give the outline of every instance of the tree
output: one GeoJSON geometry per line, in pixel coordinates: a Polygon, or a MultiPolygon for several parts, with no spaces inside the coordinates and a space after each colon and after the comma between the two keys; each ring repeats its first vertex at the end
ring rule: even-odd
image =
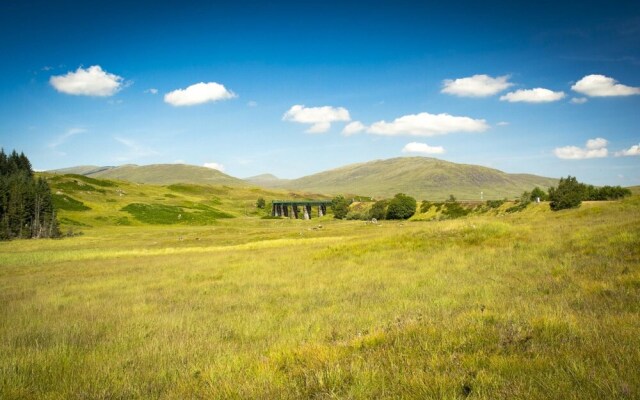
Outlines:
{"type": "Polygon", "coordinates": [[[546,192],[538,187],[535,187],[532,191],[530,195],[530,200],[532,201],[536,201],[538,197],[542,202],[548,199],[548,196],[546,192]]]}
{"type": "Polygon", "coordinates": [[[380,200],[375,203],[374,204],[369,211],[369,218],[371,219],[375,218],[377,220],[381,220],[385,218],[386,214],[387,202],[388,204],[387,200],[380,200]]]}
{"type": "Polygon", "coordinates": [[[407,219],[416,213],[417,203],[413,197],[406,195],[402,193],[398,193],[389,202],[387,209],[386,218],[389,219],[407,219]]]}
{"type": "Polygon", "coordinates": [[[576,208],[580,206],[582,201],[587,196],[587,189],[585,185],[578,182],[576,178],[569,175],[567,178],[561,178],[558,184],[557,188],[551,187],[549,191],[550,208],[555,211],[571,208],[576,208]]]}
{"type": "Polygon", "coordinates": [[[266,205],[265,199],[261,197],[259,197],[256,202],[256,207],[260,209],[264,209],[266,205]]]}
{"type": "Polygon", "coordinates": [[[331,207],[333,211],[334,218],[341,219],[345,218],[349,210],[349,203],[343,196],[339,195],[334,198],[331,203],[331,207]]]}

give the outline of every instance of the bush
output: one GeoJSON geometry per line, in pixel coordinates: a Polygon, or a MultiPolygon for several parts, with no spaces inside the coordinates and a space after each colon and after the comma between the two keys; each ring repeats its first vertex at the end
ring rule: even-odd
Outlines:
{"type": "Polygon", "coordinates": [[[586,196],[587,192],[586,186],[578,182],[575,177],[568,176],[567,178],[561,178],[557,188],[550,188],[549,192],[550,206],[552,210],[556,211],[571,208],[576,208],[580,206],[582,201],[586,196]]]}
{"type": "Polygon", "coordinates": [[[425,213],[428,212],[432,205],[432,203],[426,200],[424,200],[421,202],[420,211],[421,213],[425,213]]]}
{"type": "Polygon", "coordinates": [[[338,219],[342,219],[346,217],[349,211],[349,203],[344,197],[340,195],[335,197],[331,202],[331,206],[334,216],[334,218],[338,219]]]}
{"type": "Polygon", "coordinates": [[[264,199],[265,198],[259,197],[256,202],[256,207],[260,209],[264,209],[266,204],[266,203],[264,199]]]}
{"type": "Polygon", "coordinates": [[[417,202],[413,197],[400,193],[396,194],[392,200],[390,200],[387,208],[386,219],[407,219],[414,215],[417,207],[417,202]]]}
{"type": "Polygon", "coordinates": [[[505,200],[487,200],[486,202],[486,206],[491,209],[499,208],[501,206],[505,203],[505,200]]]}
{"type": "Polygon", "coordinates": [[[374,203],[374,204],[369,211],[369,219],[373,219],[374,218],[378,220],[382,220],[385,218],[386,214],[388,201],[386,200],[381,200],[374,203]]]}
{"type": "Polygon", "coordinates": [[[530,198],[529,196],[530,201],[536,201],[538,197],[541,201],[543,201],[548,200],[548,196],[546,192],[538,187],[535,187],[530,194],[530,198]]]}

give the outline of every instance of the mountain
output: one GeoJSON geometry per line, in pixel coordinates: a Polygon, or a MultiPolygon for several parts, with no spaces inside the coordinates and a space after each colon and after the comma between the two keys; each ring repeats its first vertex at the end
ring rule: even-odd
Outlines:
{"type": "Polygon", "coordinates": [[[257,175],[252,177],[244,178],[244,180],[257,186],[270,187],[285,185],[291,180],[285,179],[281,179],[272,174],[265,174],[257,175]]]}
{"type": "Polygon", "coordinates": [[[510,174],[494,169],[475,165],[461,164],[425,157],[401,157],[397,158],[353,164],[288,181],[268,183],[263,186],[330,194],[353,194],[377,197],[390,197],[399,192],[406,193],[419,199],[438,200],[446,199],[452,194],[462,200],[479,200],[481,191],[484,199],[500,199],[505,197],[512,198],[519,196],[524,190],[529,191],[538,186],[544,189],[557,184],[556,179],[526,174],[510,174]]]}
{"type": "Polygon", "coordinates": [[[203,167],[181,164],[154,164],[145,166],[131,165],[126,165],[115,167],[98,167],[86,166],[67,168],[58,170],[48,171],[57,174],[78,174],[94,178],[111,179],[150,184],[166,185],[180,183],[206,184],[236,186],[248,186],[248,183],[240,179],[229,176],[217,170],[203,167]]]}

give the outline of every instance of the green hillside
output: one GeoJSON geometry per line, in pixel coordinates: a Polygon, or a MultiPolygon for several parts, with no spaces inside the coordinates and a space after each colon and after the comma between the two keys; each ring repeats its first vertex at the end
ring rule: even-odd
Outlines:
{"type": "Polygon", "coordinates": [[[162,225],[191,226],[202,226],[214,224],[221,219],[265,216],[270,211],[255,208],[256,201],[260,196],[268,202],[274,199],[315,199],[324,197],[316,194],[294,193],[288,191],[244,186],[180,184],[163,185],[142,184],[124,181],[100,179],[74,174],[60,175],[44,174],[52,188],[53,198],[63,232],[68,233],[94,227],[162,225]]]}
{"type": "Polygon", "coordinates": [[[219,185],[242,186],[248,186],[247,182],[240,179],[235,178],[213,169],[191,165],[179,164],[154,164],[145,166],[131,165],[126,165],[115,167],[101,167],[87,166],[75,167],[59,170],[51,171],[52,173],[65,174],[78,174],[96,178],[113,179],[139,183],[164,185],[178,183],[208,184],[219,185]]]}
{"type": "Polygon", "coordinates": [[[508,174],[498,170],[480,166],[454,163],[432,158],[418,157],[402,157],[354,164],[289,181],[290,182],[274,184],[273,187],[284,187],[297,190],[312,191],[330,194],[347,193],[378,197],[392,197],[395,193],[402,192],[420,199],[438,200],[446,199],[451,193],[460,199],[479,199],[482,191],[485,199],[513,198],[520,195],[523,191],[532,189],[536,186],[546,189],[557,184],[556,179],[524,174],[508,174]]]}

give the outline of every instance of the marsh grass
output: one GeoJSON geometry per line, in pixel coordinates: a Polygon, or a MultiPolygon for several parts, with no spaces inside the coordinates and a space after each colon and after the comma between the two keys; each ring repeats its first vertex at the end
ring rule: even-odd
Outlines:
{"type": "Polygon", "coordinates": [[[94,226],[82,236],[61,240],[0,242],[0,398],[322,398],[631,399],[640,397],[640,336],[640,198],[634,197],[621,202],[583,205],[580,209],[553,213],[543,206],[507,216],[477,216],[448,221],[368,224],[358,221],[264,219],[240,217],[203,226],[94,226]]]}

